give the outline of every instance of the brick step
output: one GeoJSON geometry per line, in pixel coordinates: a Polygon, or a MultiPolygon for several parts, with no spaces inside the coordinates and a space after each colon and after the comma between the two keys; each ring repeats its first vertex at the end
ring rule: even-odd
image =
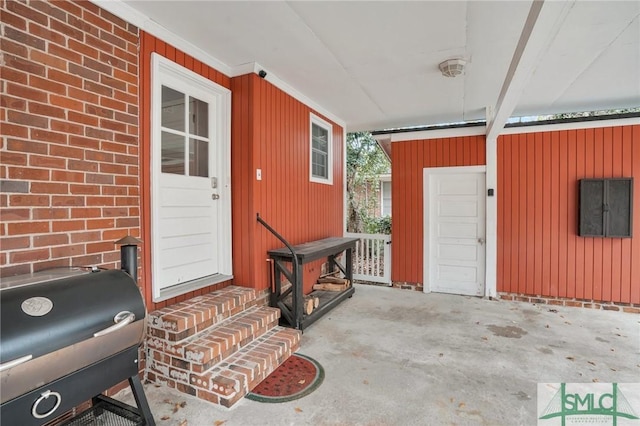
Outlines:
{"type": "Polygon", "coordinates": [[[230,317],[256,305],[256,291],[252,289],[235,286],[230,286],[214,292],[183,301],[148,314],[148,334],[157,338],[177,342],[184,340],[230,317]]]}
{"type": "Polygon", "coordinates": [[[227,407],[230,407],[252,390],[288,358],[299,349],[301,332],[293,329],[278,326],[209,370],[201,374],[193,373],[190,377],[190,383],[183,390],[204,400],[227,407]]]}
{"type": "Polygon", "coordinates": [[[178,371],[172,373],[172,368],[202,373],[258,338],[276,326],[280,315],[280,309],[264,307],[253,307],[240,313],[180,342],[174,342],[152,336],[147,337],[147,349],[152,368],[160,374],[180,374],[178,371]]]}

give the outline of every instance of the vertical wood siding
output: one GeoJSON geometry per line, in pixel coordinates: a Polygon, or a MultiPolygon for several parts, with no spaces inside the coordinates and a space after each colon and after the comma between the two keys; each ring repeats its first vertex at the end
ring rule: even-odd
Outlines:
{"type": "Polygon", "coordinates": [[[546,132],[501,136],[498,141],[498,291],[555,297],[563,297],[610,302],[640,303],[640,185],[640,126],[631,126],[546,132]],[[578,236],[578,180],[585,178],[624,177],[635,177],[633,214],[634,238],[587,238],[578,236]]]}
{"type": "MultiPolygon", "coordinates": [[[[296,244],[332,236],[341,236],[343,232],[343,128],[324,117],[333,127],[333,185],[328,185],[309,182],[310,140],[310,114],[312,110],[255,74],[234,77],[231,82],[232,96],[232,177],[233,199],[233,242],[234,284],[261,289],[268,288],[270,280],[267,250],[282,247],[281,243],[256,221],[257,212],[290,242],[296,244]],[[262,169],[262,181],[256,180],[256,169],[262,169]]],[[[305,292],[309,292],[314,281],[320,273],[321,262],[305,265],[305,292]]]]}
{"type": "Polygon", "coordinates": [[[392,193],[393,197],[392,208],[392,234],[393,238],[392,249],[392,282],[423,283],[423,169],[427,167],[440,167],[485,165],[485,136],[477,136],[396,142],[392,143],[392,193]]]}
{"type": "Polygon", "coordinates": [[[140,47],[139,62],[141,80],[140,89],[140,143],[141,190],[140,194],[143,220],[141,224],[143,244],[141,248],[142,267],[141,284],[148,310],[158,309],[198,295],[205,294],[225,284],[207,287],[158,303],[152,303],[151,268],[152,261],[151,244],[152,237],[151,222],[151,160],[150,156],[151,150],[151,54],[155,52],[193,71],[226,88],[230,88],[230,78],[157,38],[147,33],[140,31],[140,47]]]}

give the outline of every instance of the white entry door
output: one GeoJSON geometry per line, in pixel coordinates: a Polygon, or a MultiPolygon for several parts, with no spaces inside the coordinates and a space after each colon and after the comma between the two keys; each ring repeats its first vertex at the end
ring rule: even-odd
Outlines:
{"type": "MultiPolygon", "coordinates": [[[[228,107],[228,103],[224,101],[224,96],[228,91],[163,59],[155,58],[154,91],[154,112],[152,149],[153,177],[153,216],[152,225],[153,251],[153,279],[154,297],[159,300],[166,289],[206,277],[218,275],[227,270],[226,260],[230,258],[230,194],[228,186],[228,172],[225,159],[229,143],[226,133],[223,129],[227,128],[224,118],[229,112],[219,111],[228,107]]],[[[184,291],[194,290],[190,287],[184,291]]]]}
{"type": "Polygon", "coordinates": [[[484,166],[466,167],[429,168],[424,170],[425,251],[424,268],[425,281],[424,290],[428,291],[479,296],[484,295],[485,269],[485,175],[484,166]]]}

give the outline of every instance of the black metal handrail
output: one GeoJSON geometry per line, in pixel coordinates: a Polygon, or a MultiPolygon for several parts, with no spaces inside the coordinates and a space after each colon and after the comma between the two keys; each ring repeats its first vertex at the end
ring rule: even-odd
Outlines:
{"type": "MultiPolygon", "coordinates": [[[[297,281],[299,264],[298,261],[298,256],[292,245],[280,234],[272,227],[257,213],[256,215],[257,221],[286,246],[291,253],[292,257],[292,276],[294,280],[290,279],[292,296],[292,312],[285,311],[285,307],[282,301],[281,287],[278,284],[280,280],[276,280],[274,295],[272,295],[272,306],[280,308],[283,313],[288,319],[291,324],[295,323],[295,328],[300,328],[302,306],[301,295],[302,289],[297,288],[299,284],[297,281]]],[[[279,272],[274,263],[274,274],[279,272]]]]}

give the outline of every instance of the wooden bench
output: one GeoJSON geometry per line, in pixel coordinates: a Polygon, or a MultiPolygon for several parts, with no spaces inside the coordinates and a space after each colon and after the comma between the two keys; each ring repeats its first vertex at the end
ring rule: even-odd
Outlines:
{"type": "Polygon", "coordinates": [[[329,264],[329,270],[333,271],[336,267],[351,284],[353,280],[352,265],[353,258],[352,253],[356,246],[357,238],[332,237],[293,246],[293,253],[286,247],[267,251],[274,263],[274,288],[272,289],[271,306],[280,308],[283,318],[291,327],[302,330],[307,327],[347,298],[353,296],[354,290],[352,285],[345,290],[340,292],[324,291],[312,291],[311,296],[319,298],[320,305],[309,315],[304,314],[303,307],[304,300],[303,265],[313,261],[326,258],[329,264]],[[291,284],[291,287],[283,291],[281,275],[284,275],[291,284]],[[345,256],[344,264],[338,261],[337,257],[344,252],[345,256]],[[291,301],[289,305],[284,301],[291,296],[291,301]],[[286,266],[291,264],[291,268],[286,266]]]}

